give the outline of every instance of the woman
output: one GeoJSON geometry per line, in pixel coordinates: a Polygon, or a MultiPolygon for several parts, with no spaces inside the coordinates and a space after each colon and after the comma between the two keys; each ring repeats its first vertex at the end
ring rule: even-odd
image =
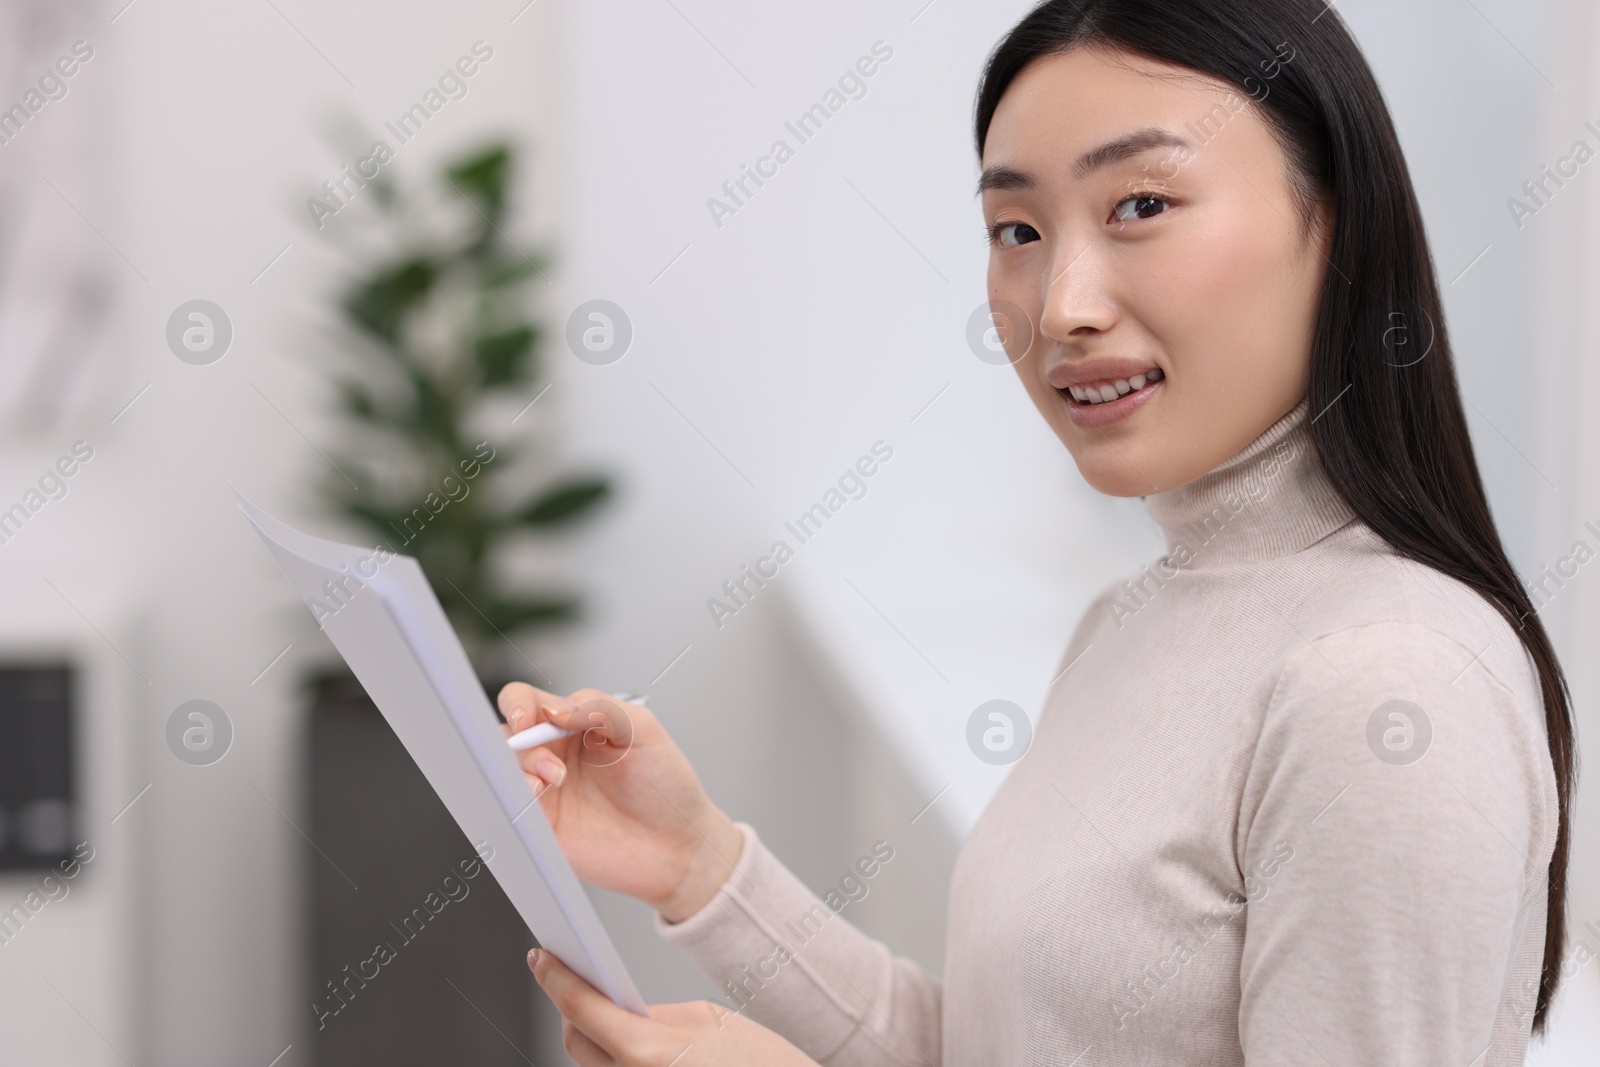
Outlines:
{"type": "Polygon", "coordinates": [[[631,747],[628,760],[586,759],[582,749],[533,751],[523,762],[580,877],[653,904],[662,935],[688,949],[740,1007],[667,1005],[645,1020],[617,1009],[546,953],[533,955],[534,974],[565,1016],[568,1047],[578,1064],[1440,1064],[1521,1064],[1530,1033],[1542,1029],[1561,963],[1574,742],[1563,672],[1495,533],[1472,454],[1418,207],[1385,105],[1351,37],[1323,0],[1055,0],[1028,14],[989,58],[975,116],[992,301],[1021,382],[1092,486],[1110,495],[1140,496],[1167,536],[1167,555],[1101,594],[1073,633],[1032,743],[964,845],[951,885],[946,973],[941,984],[829,913],[759,842],[710,803],[683,757],[644,708],[621,715],[593,689],[563,699],[516,683],[499,697],[512,730],[543,720],[596,725],[590,743],[631,747]]]}

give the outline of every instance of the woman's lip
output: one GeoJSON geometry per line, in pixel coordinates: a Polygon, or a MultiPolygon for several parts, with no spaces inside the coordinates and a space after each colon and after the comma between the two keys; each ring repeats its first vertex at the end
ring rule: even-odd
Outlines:
{"type": "Polygon", "coordinates": [[[1073,399],[1069,394],[1058,391],[1067,407],[1068,415],[1075,425],[1097,429],[1106,427],[1127,418],[1142,407],[1166,385],[1165,377],[1140,389],[1121,396],[1114,400],[1092,405],[1084,404],[1073,399]]]}

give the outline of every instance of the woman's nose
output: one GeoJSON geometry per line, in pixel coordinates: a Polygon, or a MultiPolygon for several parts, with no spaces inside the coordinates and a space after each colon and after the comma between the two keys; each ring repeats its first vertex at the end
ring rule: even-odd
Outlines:
{"type": "Polygon", "coordinates": [[[1106,264],[1089,243],[1063,256],[1052,267],[1052,276],[1045,280],[1044,301],[1040,324],[1041,332],[1055,341],[1063,341],[1075,335],[1081,336],[1086,332],[1103,332],[1110,329],[1118,319],[1116,306],[1110,298],[1106,264]]]}

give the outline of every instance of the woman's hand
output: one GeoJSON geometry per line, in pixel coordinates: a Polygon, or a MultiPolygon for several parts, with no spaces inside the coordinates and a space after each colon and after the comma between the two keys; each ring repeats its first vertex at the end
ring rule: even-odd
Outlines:
{"type": "Polygon", "coordinates": [[[645,901],[671,923],[689,917],[710,899],[728,877],[742,850],[743,838],[730,819],[711,802],[685,757],[647,707],[618,701],[600,690],[584,689],[564,698],[516,681],[502,688],[497,699],[510,734],[547,720],[577,733],[517,755],[568,859],[583,881],[645,901]]]}
{"type": "Polygon", "coordinates": [[[563,1016],[564,1048],[580,1067],[816,1067],[816,1062],[773,1032],[718,1005],[706,1001],[652,1006],[648,1020],[619,1007],[546,951],[534,949],[528,959],[537,981],[563,1016]]]}

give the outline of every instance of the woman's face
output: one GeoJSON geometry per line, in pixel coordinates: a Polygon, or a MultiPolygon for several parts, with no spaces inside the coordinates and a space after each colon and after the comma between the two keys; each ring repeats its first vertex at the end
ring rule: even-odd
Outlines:
{"type": "Polygon", "coordinates": [[[1232,456],[1294,407],[1305,394],[1314,321],[1325,265],[1325,225],[1305,231],[1283,153],[1249,98],[1193,72],[1121,53],[1081,48],[1032,62],[1011,83],[994,114],[985,145],[982,208],[993,237],[987,278],[990,302],[1007,352],[1032,399],[1095,489],[1117,496],[1145,495],[1187,484],[1232,456]]]}

